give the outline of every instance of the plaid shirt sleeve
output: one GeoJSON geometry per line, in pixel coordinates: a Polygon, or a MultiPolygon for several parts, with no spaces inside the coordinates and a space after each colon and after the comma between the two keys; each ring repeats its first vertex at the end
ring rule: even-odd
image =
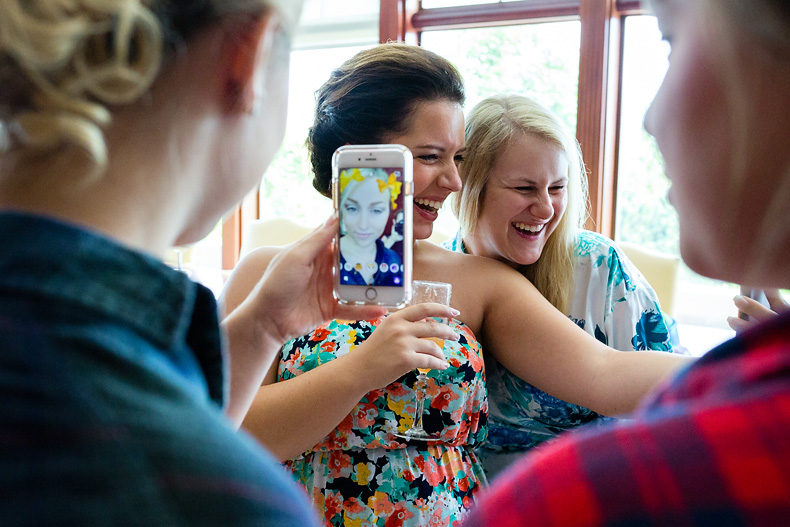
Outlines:
{"type": "Polygon", "coordinates": [[[790,313],[716,348],[679,376],[640,410],[635,419],[617,426],[572,434],[529,455],[499,478],[481,498],[464,525],[468,527],[493,526],[686,526],[790,525],[790,313]]]}

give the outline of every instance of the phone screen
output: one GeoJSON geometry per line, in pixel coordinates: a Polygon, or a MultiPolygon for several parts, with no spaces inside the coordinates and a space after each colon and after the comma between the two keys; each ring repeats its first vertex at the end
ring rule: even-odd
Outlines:
{"type": "Polygon", "coordinates": [[[404,283],[404,180],[402,167],[352,167],[339,170],[339,199],[338,210],[340,226],[339,247],[339,285],[351,286],[402,287],[404,283]]]}

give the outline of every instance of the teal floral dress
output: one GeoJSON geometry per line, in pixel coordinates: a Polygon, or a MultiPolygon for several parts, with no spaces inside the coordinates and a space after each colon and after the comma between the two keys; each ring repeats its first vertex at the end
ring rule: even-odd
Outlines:
{"type": "MultiPolygon", "coordinates": [[[[486,480],[475,450],[486,438],[488,410],[481,348],[471,330],[460,322],[453,320],[450,325],[461,335],[459,342],[445,341],[443,351],[450,367],[443,371],[429,371],[422,423],[427,432],[440,434],[440,440],[425,442],[408,442],[393,435],[409,428],[414,421],[416,372],[411,372],[386,387],[368,393],[335,429],[310,450],[293,459],[286,461],[285,465],[306,489],[327,526],[457,526],[486,480]]],[[[278,381],[290,379],[345,354],[350,353],[372,333],[382,319],[370,321],[333,321],[300,338],[288,342],[281,350],[278,381]]]]}
{"type": "MultiPolygon", "coordinates": [[[[566,315],[584,330],[605,344],[619,350],[629,351],[652,350],[672,352],[673,348],[666,320],[660,309],[656,294],[638,270],[611,240],[599,234],[580,229],[577,238],[574,286],[570,308],[566,315]]],[[[551,439],[568,430],[611,423],[614,419],[602,416],[587,408],[562,401],[531,385],[510,372],[489,355],[485,361],[490,407],[490,428],[486,443],[479,453],[488,478],[492,478],[523,455],[524,451],[551,439]]],[[[466,252],[460,235],[443,243],[444,247],[457,252],[466,252]]]]}

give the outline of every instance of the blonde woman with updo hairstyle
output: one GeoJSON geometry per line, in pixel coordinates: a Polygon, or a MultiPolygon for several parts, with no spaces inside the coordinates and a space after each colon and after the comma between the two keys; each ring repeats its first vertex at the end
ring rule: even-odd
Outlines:
{"type": "Polygon", "coordinates": [[[153,525],[161,526],[314,525],[316,520],[306,498],[260,445],[236,429],[281,343],[330,318],[378,316],[380,309],[340,309],[331,297],[331,239],[337,224],[335,219],[283,253],[251,295],[219,325],[215,295],[161,262],[168,247],[199,241],[258,181],[282,140],[285,119],[290,42],[301,8],[300,0],[3,0],[0,4],[0,233],[4,234],[0,262],[0,410],[2,523],[6,525],[153,525]]]}
{"type": "MultiPolygon", "coordinates": [[[[569,434],[523,458],[476,506],[468,527],[513,525],[572,526],[785,526],[790,514],[790,315],[787,310],[745,330],[709,352],[650,396],[628,422],[606,429],[569,434]]],[[[652,0],[663,37],[670,43],[669,68],[645,118],[645,129],[656,138],[670,182],[669,199],[679,214],[681,256],[692,270],[703,275],[753,288],[789,288],[790,284],[790,124],[790,3],[784,0],[652,0]]]]}
{"type": "MultiPolygon", "coordinates": [[[[654,291],[627,257],[606,237],[582,228],[587,212],[587,180],[579,144],[556,114],[533,99],[516,94],[487,97],[470,111],[466,123],[466,148],[459,169],[464,188],[451,199],[461,227],[455,238],[442,244],[449,249],[499,260],[527,277],[549,302],[596,339],[618,350],[672,350],[669,332],[654,291]]],[[[612,421],[589,409],[562,401],[518,378],[490,356],[486,364],[490,411],[489,435],[480,452],[488,477],[493,477],[528,450],[568,430],[612,421]]]]}

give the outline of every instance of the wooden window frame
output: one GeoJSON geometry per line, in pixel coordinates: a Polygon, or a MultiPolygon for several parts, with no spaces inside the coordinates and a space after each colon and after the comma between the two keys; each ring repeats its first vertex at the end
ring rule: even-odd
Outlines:
{"type": "MultiPolygon", "coordinates": [[[[379,24],[380,42],[396,41],[419,44],[421,32],[432,30],[497,26],[574,19],[579,19],[581,26],[581,40],[577,118],[577,136],[587,168],[590,193],[589,207],[590,215],[586,227],[614,239],[615,222],[620,101],[622,81],[623,25],[624,17],[648,13],[640,0],[528,0],[443,8],[423,9],[419,0],[380,0],[380,15],[379,24]]],[[[259,194],[256,190],[223,223],[223,269],[232,269],[238,261],[243,228],[249,220],[259,217],[259,194]]]]}

